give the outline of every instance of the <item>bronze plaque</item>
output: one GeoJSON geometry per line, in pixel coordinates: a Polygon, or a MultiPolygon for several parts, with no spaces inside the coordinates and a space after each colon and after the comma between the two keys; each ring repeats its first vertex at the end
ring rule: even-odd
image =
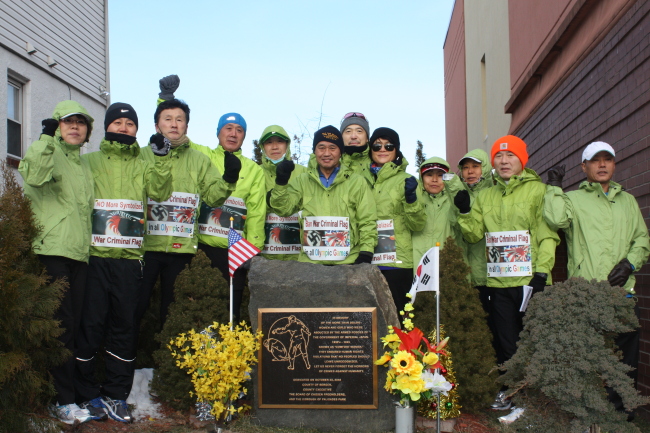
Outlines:
{"type": "Polygon", "coordinates": [[[363,308],[272,308],[258,309],[258,323],[264,335],[259,354],[258,376],[259,408],[344,409],[374,409],[378,408],[377,368],[373,362],[377,357],[377,336],[376,307],[363,308]]]}

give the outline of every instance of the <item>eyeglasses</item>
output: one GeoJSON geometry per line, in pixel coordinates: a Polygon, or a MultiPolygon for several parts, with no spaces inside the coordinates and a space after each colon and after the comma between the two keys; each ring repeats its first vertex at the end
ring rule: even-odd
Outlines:
{"type": "Polygon", "coordinates": [[[375,143],[371,145],[371,149],[376,152],[381,150],[383,146],[383,148],[388,152],[393,151],[396,147],[396,145],[391,143],[383,144],[377,143],[375,143]]]}
{"type": "Polygon", "coordinates": [[[82,126],[88,125],[86,119],[76,119],[68,118],[64,118],[59,120],[66,125],[72,125],[74,124],[82,126]]]}
{"type": "Polygon", "coordinates": [[[367,120],[364,114],[359,112],[350,112],[346,114],[345,114],[342,119],[341,122],[346,119],[353,117],[356,117],[361,118],[365,120],[367,120]]]}

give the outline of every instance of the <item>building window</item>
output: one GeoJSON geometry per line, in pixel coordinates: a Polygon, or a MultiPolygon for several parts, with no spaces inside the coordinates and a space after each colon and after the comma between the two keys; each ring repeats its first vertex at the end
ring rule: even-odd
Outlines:
{"type": "Polygon", "coordinates": [[[22,99],[23,87],[21,83],[9,78],[7,86],[7,99],[8,103],[7,110],[7,153],[9,157],[23,158],[22,149],[22,125],[23,121],[22,110],[22,99]]]}

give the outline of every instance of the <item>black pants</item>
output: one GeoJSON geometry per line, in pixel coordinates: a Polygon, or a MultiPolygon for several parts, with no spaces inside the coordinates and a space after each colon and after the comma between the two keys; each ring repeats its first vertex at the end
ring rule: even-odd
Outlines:
{"type": "Polygon", "coordinates": [[[54,385],[56,393],[56,400],[59,405],[72,404],[76,399],[74,383],[75,360],[76,348],[75,340],[79,331],[84,299],[84,293],[86,285],[87,269],[86,263],[59,256],[53,256],[39,255],[40,262],[44,265],[50,281],[64,278],[70,285],[65,292],[58,310],[54,313],[54,319],[59,320],[64,331],[58,338],[72,354],[65,363],[51,370],[54,380],[54,385]]]}
{"type": "Polygon", "coordinates": [[[523,297],[523,286],[500,288],[490,288],[491,309],[494,329],[493,328],[497,361],[500,364],[510,359],[516,352],[520,333],[523,328],[523,319],[524,313],[519,312],[523,297]]]}
{"type": "Polygon", "coordinates": [[[143,270],[143,262],[131,259],[119,259],[103,258],[91,256],[88,271],[88,277],[81,323],[81,332],[78,334],[75,383],[80,403],[100,396],[100,385],[95,375],[96,366],[95,357],[104,339],[106,381],[102,386],[102,393],[112,399],[126,400],[131,390],[134,375],[135,353],[135,312],[141,290],[143,270]]]}
{"type": "MultiPolygon", "coordinates": [[[[229,283],[228,249],[210,246],[199,242],[199,249],[202,250],[211,261],[212,267],[219,269],[227,283],[229,283]]],[[[233,278],[233,323],[238,323],[240,319],[240,310],[243,298],[243,294],[247,272],[246,270],[241,267],[235,271],[233,278]]]]}
{"type": "Polygon", "coordinates": [[[195,254],[187,254],[156,252],[145,252],[144,259],[145,264],[144,269],[142,287],[142,292],[137,305],[135,318],[136,330],[139,331],[139,327],[143,317],[149,307],[151,295],[156,282],[160,276],[161,299],[160,312],[160,328],[162,329],[167,317],[169,306],[174,301],[174,286],[177,276],[184,270],[186,265],[190,263],[195,254]]]}
{"type": "Polygon", "coordinates": [[[397,310],[398,317],[401,321],[400,311],[403,311],[404,307],[408,300],[405,295],[409,293],[413,280],[413,269],[387,269],[381,271],[387,282],[389,287],[397,310]]]}
{"type": "Polygon", "coordinates": [[[495,336],[496,333],[494,323],[494,315],[492,311],[491,301],[490,296],[490,288],[486,286],[475,286],[478,292],[480,302],[483,308],[487,315],[486,322],[490,331],[492,338],[492,344],[496,354],[500,351],[500,347],[497,340],[495,336]]]}

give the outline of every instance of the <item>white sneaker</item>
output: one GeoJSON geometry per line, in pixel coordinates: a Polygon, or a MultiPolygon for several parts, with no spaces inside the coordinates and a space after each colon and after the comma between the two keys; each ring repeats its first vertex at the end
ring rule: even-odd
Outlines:
{"type": "Polygon", "coordinates": [[[503,424],[510,424],[516,420],[523,415],[524,411],[524,408],[513,407],[511,413],[507,415],[498,418],[499,421],[503,424]]]}
{"type": "Polygon", "coordinates": [[[53,406],[51,409],[52,415],[62,422],[72,425],[76,423],[83,423],[91,420],[92,418],[88,410],[79,408],[77,404],[73,403],[68,405],[53,406]]]}

